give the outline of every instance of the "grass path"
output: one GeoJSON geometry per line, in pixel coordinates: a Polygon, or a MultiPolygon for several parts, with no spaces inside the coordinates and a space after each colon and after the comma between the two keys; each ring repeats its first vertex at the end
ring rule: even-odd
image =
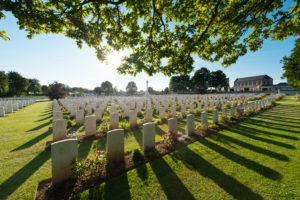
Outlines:
{"type": "Polygon", "coordinates": [[[84,192],[71,199],[187,199],[300,199],[300,149],[300,104],[295,102],[293,97],[285,97],[278,106],[273,109],[200,141],[192,144],[173,153],[127,173],[84,192]]]}

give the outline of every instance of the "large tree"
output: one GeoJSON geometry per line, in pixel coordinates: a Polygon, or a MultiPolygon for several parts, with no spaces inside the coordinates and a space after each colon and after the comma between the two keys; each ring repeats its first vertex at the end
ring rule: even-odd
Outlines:
{"type": "Polygon", "coordinates": [[[290,56],[288,57],[285,56],[281,61],[283,64],[284,74],[283,72],[282,78],[286,78],[289,85],[296,88],[300,89],[300,39],[299,37],[296,41],[295,39],[295,46],[292,50],[292,52],[290,56]]]}
{"type": "Polygon", "coordinates": [[[101,87],[95,87],[93,91],[95,94],[100,95],[101,95],[102,92],[101,87]]]}
{"type": "Polygon", "coordinates": [[[111,82],[107,81],[103,82],[101,84],[101,89],[103,94],[106,95],[112,95],[113,93],[113,87],[111,82]]]}
{"type": "Polygon", "coordinates": [[[132,81],[128,82],[128,83],[126,87],[126,91],[128,95],[134,95],[137,91],[138,89],[136,83],[132,81]]]}
{"type": "Polygon", "coordinates": [[[9,83],[9,87],[8,96],[19,96],[26,92],[28,87],[29,87],[29,81],[18,73],[16,72],[8,72],[7,76],[8,76],[9,83]]]}
{"type": "Polygon", "coordinates": [[[211,72],[210,86],[215,88],[217,90],[223,88],[221,87],[226,87],[228,86],[227,81],[228,83],[226,76],[223,72],[224,71],[219,70],[211,72]]]}
{"type": "MultiPolygon", "coordinates": [[[[117,50],[129,48],[133,51],[129,56],[125,57],[123,63],[118,69],[121,74],[134,74],[144,71],[151,75],[160,72],[166,75],[181,74],[185,75],[193,71],[194,55],[206,61],[220,61],[224,67],[236,62],[239,57],[244,55],[249,51],[256,51],[261,48],[264,40],[268,38],[275,40],[283,40],[288,36],[298,36],[300,32],[300,10],[299,1],[294,0],[294,5],[287,7],[288,2],[281,0],[208,0],[204,1],[186,0],[175,1],[165,0],[145,0],[141,1],[125,0],[66,0],[62,1],[38,0],[21,1],[1,0],[0,5],[0,19],[5,17],[3,11],[10,12],[16,17],[19,28],[27,31],[30,39],[36,34],[47,33],[60,33],[75,40],[80,49],[84,43],[94,48],[100,61],[104,61],[107,55],[112,49],[117,50]]],[[[4,38],[4,32],[0,32],[0,36],[4,38]]]]}
{"type": "Polygon", "coordinates": [[[3,97],[8,92],[9,86],[8,78],[4,71],[0,71],[0,97],[3,97]]]}
{"type": "Polygon", "coordinates": [[[173,92],[179,93],[183,93],[189,91],[189,90],[191,86],[191,84],[189,76],[185,76],[181,75],[182,76],[175,76],[171,77],[169,85],[170,90],[173,92]]]}
{"type": "Polygon", "coordinates": [[[46,94],[51,100],[55,99],[64,98],[66,96],[66,92],[63,89],[63,84],[59,83],[55,81],[53,84],[50,84],[46,93],[46,94]]]}
{"type": "Polygon", "coordinates": [[[207,89],[209,86],[210,81],[211,77],[211,73],[210,72],[207,68],[203,67],[202,68],[196,71],[191,79],[192,84],[191,82],[193,88],[196,93],[205,93],[207,89]]]}
{"type": "Polygon", "coordinates": [[[41,90],[41,86],[39,82],[39,80],[35,79],[28,79],[29,83],[29,87],[27,89],[27,93],[31,93],[30,92],[34,94],[36,94],[40,92],[41,90]]]}

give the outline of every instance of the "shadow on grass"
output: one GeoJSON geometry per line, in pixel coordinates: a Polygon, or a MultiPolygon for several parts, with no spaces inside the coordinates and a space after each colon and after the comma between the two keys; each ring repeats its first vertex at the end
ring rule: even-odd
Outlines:
{"type": "MultiPolygon", "coordinates": [[[[122,175],[112,179],[107,182],[104,183],[96,186],[86,191],[88,194],[85,193],[84,196],[80,195],[75,196],[69,199],[72,200],[87,199],[92,200],[96,200],[94,199],[100,200],[104,199],[107,200],[111,199],[112,200],[118,199],[123,200],[130,200],[131,198],[130,189],[128,181],[127,173],[122,174],[122,175]]],[[[122,165],[121,168],[123,167],[122,165]]]]}
{"type": "Polygon", "coordinates": [[[41,119],[34,121],[37,122],[38,122],[46,120],[51,118],[53,116],[49,115],[48,116],[41,119]]]}
{"type": "Polygon", "coordinates": [[[10,177],[2,183],[1,182],[0,189],[0,199],[5,199],[16,190],[31,176],[49,159],[50,159],[50,152],[48,151],[44,151],[40,153],[28,163],[20,169],[10,177]]]}
{"type": "Polygon", "coordinates": [[[220,140],[227,141],[248,149],[258,153],[260,153],[275,159],[283,161],[289,161],[289,158],[286,156],[282,154],[271,151],[254,145],[247,143],[231,137],[224,135],[220,133],[217,136],[219,137],[212,137],[212,139],[217,141],[220,140]]]}
{"type": "MultiPolygon", "coordinates": [[[[293,128],[299,128],[300,130],[300,125],[299,126],[295,126],[287,124],[281,124],[286,122],[276,123],[268,121],[262,121],[254,119],[250,119],[246,121],[248,122],[246,123],[257,125],[268,128],[270,128],[278,130],[290,132],[295,133],[299,133],[299,131],[295,131],[290,129],[293,128]]],[[[300,123],[300,119],[298,123],[300,124],[300,123]]],[[[267,119],[265,118],[260,118],[263,119],[267,119]]],[[[273,119],[270,120],[274,121],[273,119]]]]}
{"type": "Polygon", "coordinates": [[[161,136],[167,133],[158,126],[155,126],[156,135],[157,134],[161,136]]]}
{"type": "Polygon", "coordinates": [[[150,162],[150,165],[156,176],[164,192],[168,199],[195,199],[194,197],[188,190],[178,177],[173,171],[163,158],[150,162]]]}
{"type": "MultiPolygon", "coordinates": [[[[269,135],[273,136],[280,137],[293,140],[298,140],[298,138],[296,137],[283,134],[275,133],[267,131],[262,131],[264,130],[257,129],[247,126],[245,126],[241,124],[238,125],[243,129],[243,130],[251,132],[265,134],[265,135],[269,135]]],[[[245,123],[247,123],[246,121],[245,123]]]]}
{"type": "MultiPolygon", "coordinates": [[[[142,134],[142,130],[136,130],[132,132],[132,133],[135,138],[135,139],[138,143],[141,148],[142,148],[142,138],[143,140],[142,136],[143,138],[142,134]]],[[[127,135],[130,137],[128,134],[125,134],[125,138],[126,136],[127,135]]]]}
{"type": "Polygon", "coordinates": [[[22,145],[10,151],[12,152],[20,150],[27,148],[28,148],[34,145],[45,138],[51,134],[51,131],[47,131],[35,137],[22,145]]]}
{"type": "Polygon", "coordinates": [[[137,168],[136,167],[137,174],[144,182],[148,177],[148,171],[146,165],[143,165],[141,166],[137,168]]]}
{"type": "Polygon", "coordinates": [[[291,149],[295,149],[295,147],[291,145],[277,141],[271,140],[272,139],[268,139],[261,137],[255,135],[260,134],[261,134],[260,130],[256,132],[254,132],[248,131],[243,128],[235,127],[236,128],[232,128],[229,130],[240,135],[242,135],[249,138],[260,141],[271,144],[286,148],[291,149]]]}
{"type": "Polygon", "coordinates": [[[92,146],[93,142],[94,141],[88,141],[90,142],[86,142],[79,144],[78,151],[78,159],[81,160],[86,159],[86,158],[88,155],[92,146]]]}
{"type": "Polygon", "coordinates": [[[199,142],[209,148],[222,155],[228,159],[233,161],[254,171],[262,175],[267,178],[271,179],[276,180],[281,178],[281,174],[274,170],[268,167],[262,165],[254,161],[248,159],[231,151],[212,142],[207,139],[202,139],[204,140],[199,140],[199,142]]]}
{"type": "Polygon", "coordinates": [[[51,121],[47,121],[49,122],[46,122],[38,126],[27,131],[27,132],[36,131],[45,127],[51,124],[51,121]]]}
{"type": "Polygon", "coordinates": [[[236,199],[252,199],[261,200],[263,199],[260,195],[255,193],[249,188],[238,181],[236,180],[232,177],[226,174],[214,166],[187,147],[186,147],[181,150],[182,151],[177,151],[170,155],[176,157],[174,158],[178,159],[186,165],[186,167],[197,171],[201,176],[206,177],[212,180],[213,181],[220,187],[235,198],[236,199]]]}

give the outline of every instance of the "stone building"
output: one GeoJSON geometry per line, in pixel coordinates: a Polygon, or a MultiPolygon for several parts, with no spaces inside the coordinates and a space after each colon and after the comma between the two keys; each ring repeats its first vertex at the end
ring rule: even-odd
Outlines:
{"type": "Polygon", "coordinates": [[[250,91],[260,91],[264,90],[261,88],[268,88],[273,86],[273,79],[267,75],[261,75],[259,76],[255,76],[249,77],[239,78],[234,81],[234,90],[235,92],[250,91]]]}

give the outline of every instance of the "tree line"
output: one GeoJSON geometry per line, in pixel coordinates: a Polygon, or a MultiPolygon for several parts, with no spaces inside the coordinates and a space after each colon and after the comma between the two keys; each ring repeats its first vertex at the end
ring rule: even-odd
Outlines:
{"type": "Polygon", "coordinates": [[[211,71],[204,67],[202,67],[202,68],[196,71],[192,77],[183,75],[175,76],[171,77],[169,85],[169,89],[171,92],[180,93],[206,93],[208,89],[209,88],[210,88],[216,91],[220,91],[223,88],[226,92],[229,88],[229,78],[227,78],[225,73],[223,71],[219,70],[215,71],[211,71]]]}

